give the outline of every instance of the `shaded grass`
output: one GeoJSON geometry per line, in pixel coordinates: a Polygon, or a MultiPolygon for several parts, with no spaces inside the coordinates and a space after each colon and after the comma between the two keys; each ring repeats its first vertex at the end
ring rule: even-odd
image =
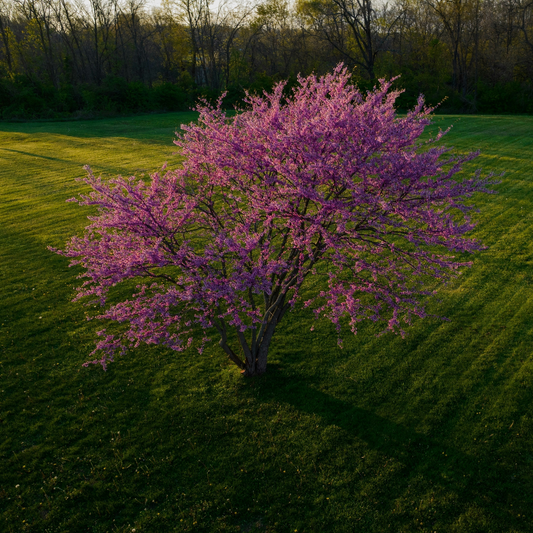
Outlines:
{"type": "Polygon", "coordinates": [[[108,372],[80,366],[92,349],[96,324],[85,321],[82,306],[70,304],[76,279],[66,260],[46,251],[46,245],[60,246],[86,224],[86,211],[63,201],[79,192],[84,163],[107,175],[153,171],[165,161],[174,164],[172,132],[194,117],[186,113],[72,123],[0,124],[0,240],[2,252],[0,264],[0,531],[12,532],[203,531],[338,532],[365,531],[527,532],[533,530],[533,362],[532,218],[533,185],[533,117],[436,117],[436,126],[456,125],[445,141],[460,151],[483,150],[475,165],[506,173],[495,196],[480,197],[477,236],[490,248],[474,257],[474,267],[444,289],[432,310],[451,319],[419,321],[404,339],[389,335],[377,338],[378,326],[364,325],[356,338],[345,336],[345,350],[338,350],[333,327],[320,321],[311,333],[312,317],[301,310],[288,315],[273,343],[267,375],[259,379],[244,379],[215,346],[200,356],[194,351],[178,355],[159,349],[142,349],[111,365],[108,372]]]}

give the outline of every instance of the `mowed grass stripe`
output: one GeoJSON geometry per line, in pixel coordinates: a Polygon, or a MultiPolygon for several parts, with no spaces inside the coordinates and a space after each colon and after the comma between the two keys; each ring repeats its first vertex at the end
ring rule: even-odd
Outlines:
{"type": "Polygon", "coordinates": [[[314,325],[312,315],[299,310],[287,316],[274,342],[267,374],[259,380],[243,380],[214,344],[201,358],[194,350],[180,355],[154,348],[140,349],[110,367],[108,372],[81,366],[91,352],[97,324],[85,320],[83,307],[69,303],[78,271],[68,268],[66,260],[47,251],[46,245],[62,246],[68,237],[84,228],[88,211],[64,201],[86,188],[74,179],[84,175],[84,163],[108,177],[155,171],[164,163],[177,164],[172,138],[180,123],[194,119],[194,114],[173,114],[73,123],[1,124],[0,129],[0,247],[0,432],[0,530],[11,531],[268,531],[372,532],[453,531],[533,531],[533,453],[533,395],[531,257],[533,246],[531,222],[533,125],[532,117],[436,117],[436,127],[455,126],[444,142],[462,153],[481,148],[483,155],[467,167],[506,172],[494,196],[477,197],[476,234],[490,248],[471,257],[473,266],[443,289],[430,311],[450,318],[416,321],[405,339],[388,335],[376,337],[382,326],[363,324],[356,338],[345,332],[345,350],[337,349],[335,328],[323,321],[314,325]]]}

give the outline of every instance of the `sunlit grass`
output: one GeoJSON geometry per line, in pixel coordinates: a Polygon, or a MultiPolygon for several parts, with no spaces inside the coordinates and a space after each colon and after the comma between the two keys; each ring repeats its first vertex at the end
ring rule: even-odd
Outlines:
{"type": "Polygon", "coordinates": [[[184,113],[97,121],[0,125],[0,496],[0,531],[68,532],[191,531],[351,532],[356,531],[528,532],[533,530],[533,226],[533,117],[437,117],[434,129],[455,123],[445,142],[460,151],[482,150],[475,166],[505,173],[496,195],[475,198],[480,209],[476,234],[489,248],[473,257],[474,266],[444,289],[431,311],[451,319],[418,321],[405,339],[389,335],[377,338],[378,326],[364,325],[356,338],[345,336],[345,350],[338,350],[333,327],[319,322],[311,333],[312,317],[301,310],[287,316],[274,340],[267,374],[260,379],[244,380],[215,344],[200,357],[195,351],[177,355],[161,349],[140,349],[110,366],[108,371],[80,367],[92,349],[96,324],[85,321],[83,308],[70,302],[78,273],[67,267],[68,261],[47,251],[46,246],[60,246],[86,224],[86,211],[66,201],[85,187],[74,179],[83,176],[85,163],[107,176],[147,172],[178,163],[171,140],[180,123],[195,117],[184,113]]]}

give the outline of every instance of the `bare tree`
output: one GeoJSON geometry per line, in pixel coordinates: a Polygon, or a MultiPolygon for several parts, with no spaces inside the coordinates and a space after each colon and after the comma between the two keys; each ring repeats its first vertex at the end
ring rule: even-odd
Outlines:
{"type": "Polygon", "coordinates": [[[11,48],[12,44],[12,33],[10,27],[12,16],[12,12],[13,10],[12,5],[5,0],[0,0],[0,30],[1,40],[4,50],[4,55],[9,73],[13,71],[13,61],[11,48]]]}
{"type": "Polygon", "coordinates": [[[209,0],[179,0],[182,16],[188,27],[189,31],[193,58],[192,72],[195,79],[198,83],[208,85],[211,89],[218,90],[230,84],[231,53],[233,44],[240,30],[253,12],[255,8],[253,3],[244,8],[227,1],[221,1],[214,10],[209,0]]]}
{"type": "Polygon", "coordinates": [[[452,86],[462,97],[465,102],[469,89],[473,89],[475,94],[478,66],[479,38],[482,14],[480,0],[425,0],[429,6],[439,18],[448,37],[452,59],[452,86]]]}
{"type": "Polygon", "coordinates": [[[300,47],[296,40],[298,34],[294,11],[292,11],[288,0],[267,0],[257,8],[257,15],[253,21],[257,31],[257,50],[261,55],[263,69],[270,75],[278,75],[285,78],[291,74],[291,67],[300,47]]]}
{"type": "Polygon", "coordinates": [[[127,40],[131,46],[134,60],[133,61],[136,66],[137,78],[140,81],[145,82],[151,85],[152,77],[150,71],[150,62],[148,58],[148,49],[150,45],[152,35],[155,33],[155,29],[146,14],[146,0],[127,0],[119,5],[120,19],[122,30],[127,32],[127,40]]]}
{"type": "Polygon", "coordinates": [[[533,0],[517,0],[516,7],[519,15],[518,22],[518,27],[523,36],[524,42],[532,55],[533,53],[533,0]]]}
{"type": "Polygon", "coordinates": [[[86,43],[87,49],[86,53],[87,61],[93,80],[96,84],[100,84],[105,76],[110,63],[111,48],[113,40],[112,31],[115,25],[116,9],[116,3],[112,0],[87,0],[87,4],[81,2],[77,3],[84,20],[85,32],[88,38],[86,43]]]}
{"type": "Polygon", "coordinates": [[[299,5],[300,12],[306,13],[309,19],[314,26],[325,38],[349,63],[361,66],[366,72],[370,79],[375,78],[375,70],[376,58],[379,53],[385,50],[391,33],[402,16],[401,11],[391,18],[388,3],[376,5],[373,0],[300,0],[299,5]]]}
{"type": "MultiPolygon", "coordinates": [[[[27,24],[32,30],[32,36],[27,42],[29,47],[36,48],[31,41],[36,38],[34,42],[38,43],[38,51],[42,53],[42,58],[44,65],[44,69],[49,80],[53,85],[57,87],[59,83],[58,68],[58,59],[60,59],[60,55],[56,53],[58,38],[56,30],[53,4],[53,0],[14,0],[14,5],[18,8],[18,12],[25,20],[27,24]]],[[[19,49],[23,56],[23,60],[34,77],[38,76],[29,65],[34,64],[39,59],[30,52],[25,54],[19,49]]]]}
{"type": "Polygon", "coordinates": [[[191,69],[192,62],[190,58],[192,49],[188,31],[186,26],[183,22],[183,17],[176,14],[173,4],[169,2],[165,2],[162,7],[153,11],[151,19],[154,31],[154,40],[160,60],[162,78],[168,81],[176,81],[184,71],[191,69]]]}

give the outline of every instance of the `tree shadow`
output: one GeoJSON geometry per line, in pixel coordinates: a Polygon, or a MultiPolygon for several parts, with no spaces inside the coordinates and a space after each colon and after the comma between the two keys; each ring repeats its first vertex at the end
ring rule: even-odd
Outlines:
{"type": "Polygon", "coordinates": [[[282,370],[279,365],[271,364],[268,370],[268,386],[259,388],[259,399],[289,404],[299,411],[318,416],[329,425],[340,427],[354,439],[364,441],[370,449],[400,462],[404,467],[397,475],[399,485],[392,483],[389,488],[389,506],[393,505],[394,500],[402,497],[410,482],[420,476],[443,493],[454,494],[459,505],[474,505],[482,509],[487,515],[498,519],[499,523],[507,523],[510,529],[513,523],[522,531],[525,524],[516,517],[530,512],[533,507],[533,498],[525,472],[498,464],[501,454],[488,457],[490,450],[480,442],[480,455],[469,454],[451,444],[444,434],[446,428],[435,428],[432,432],[436,435],[426,434],[383,417],[368,409],[357,406],[357,398],[346,400],[337,398],[321,391],[319,378],[312,382],[287,375],[286,369],[282,370]]]}
{"type": "Polygon", "coordinates": [[[79,162],[71,161],[59,158],[40,155],[32,153],[19,150],[4,148],[0,148],[0,150],[28,156],[33,157],[44,159],[52,161],[56,161],[73,165],[79,166],[79,162]]]}
{"type": "MultiPolygon", "coordinates": [[[[85,175],[84,165],[88,163],[80,160],[68,160],[56,157],[47,156],[24,151],[5,148],[0,148],[1,151],[10,152],[14,154],[56,162],[75,167],[79,170],[81,175],[85,175]]],[[[102,165],[98,164],[94,165],[90,164],[95,174],[100,175],[100,174],[109,175],[129,174],[129,172],[124,172],[124,169],[117,166],[102,165]]],[[[135,169],[134,172],[146,172],[150,173],[153,169],[135,169]]]]}
{"type": "Polygon", "coordinates": [[[96,117],[91,119],[48,121],[33,121],[18,123],[14,122],[0,123],[0,132],[31,134],[50,134],[76,138],[98,138],[117,137],[138,140],[150,144],[172,145],[172,141],[175,137],[175,132],[180,130],[180,124],[187,124],[197,120],[198,113],[194,111],[184,111],[180,112],[160,113],[150,113],[138,115],[107,117],[96,117]]]}

